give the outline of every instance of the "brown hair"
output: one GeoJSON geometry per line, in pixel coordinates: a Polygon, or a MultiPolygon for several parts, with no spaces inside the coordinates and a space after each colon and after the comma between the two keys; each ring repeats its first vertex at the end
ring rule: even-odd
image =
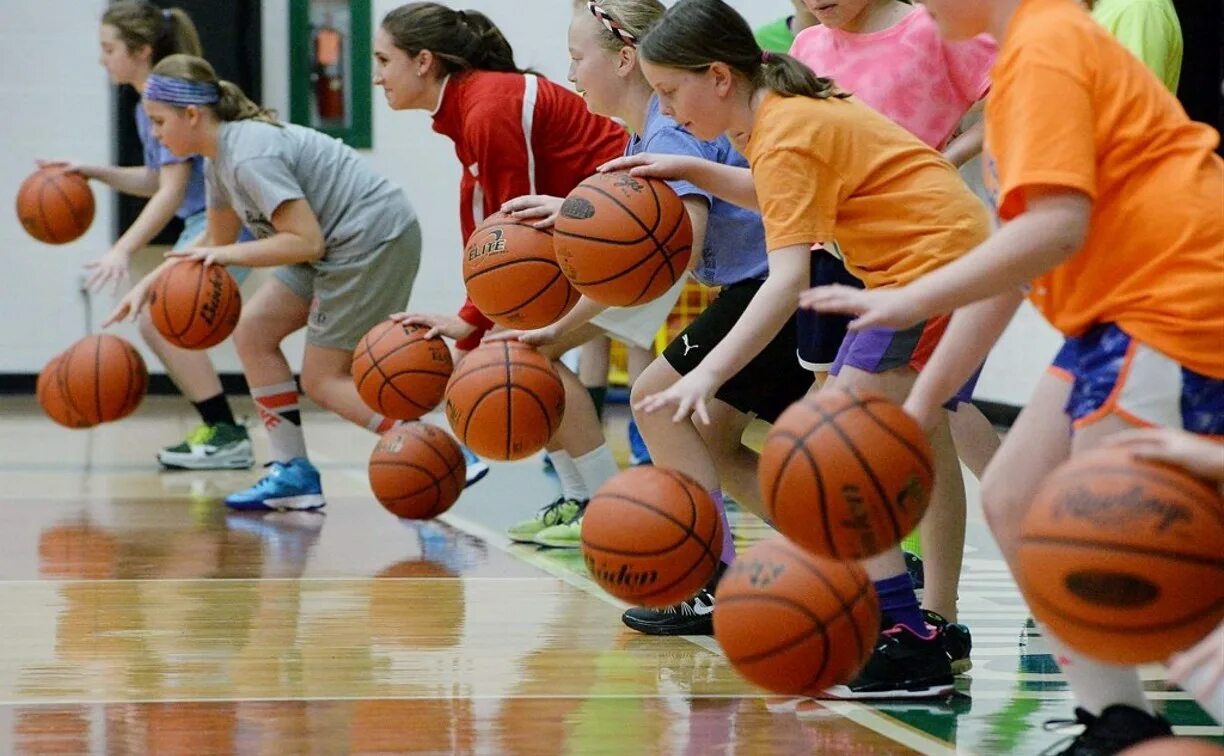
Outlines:
{"type": "Polygon", "coordinates": [[[154,65],[171,54],[202,55],[202,47],[196,27],[186,12],[180,8],[162,9],[144,0],[125,0],[112,4],[103,15],[100,23],[114,27],[130,54],[145,46],[149,46],[151,50],[150,64],[154,65]]]}
{"type": "Polygon", "coordinates": [[[275,111],[263,107],[250,100],[239,86],[231,82],[219,79],[213,67],[202,58],[187,55],[178,54],[167,57],[155,66],[152,73],[156,75],[170,77],[198,83],[211,84],[218,88],[220,96],[219,102],[209,107],[215,112],[221,121],[256,120],[280,126],[275,111]]]}
{"type": "MultiPolygon", "coordinates": [[[[618,26],[640,42],[646,35],[651,26],[662,17],[667,8],[659,0],[596,0],[596,6],[604,13],[611,17],[618,26]]],[[[606,49],[615,52],[626,46],[626,42],[611,31],[604,27],[602,21],[597,21],[601,27],[601,39],[606,49]]],[[[581,12],[589,14],[588,0],[574,0],[574,4],[581,12]]]]}
{"type": "Polygon", "coordinates": [[[447,75],[470,70],[479,70],[521,73],[534,72],[518,68],[515,62],[512,46],[495,24],[486,15],[474,10],[456,11],[434,2],[412,2],[390,11],[382,20],[381,27],[392,39],[396,47],[413,57],[423,50],[429,50],[442,66],[447,75]]]}
{"type": "Polygon", "coordinates": [[[849,96],[837,88],[832,79],[818,76],[807,66],[789,55],[762,51],[746,21],[732,8],[721,0],[682,0],[669,9],[640,44],[640,56],[656,65],[702,72],[718,61],[725,64],[755,87],[766,87],[783,96],[801,96],[819,99],[849,96]]]}

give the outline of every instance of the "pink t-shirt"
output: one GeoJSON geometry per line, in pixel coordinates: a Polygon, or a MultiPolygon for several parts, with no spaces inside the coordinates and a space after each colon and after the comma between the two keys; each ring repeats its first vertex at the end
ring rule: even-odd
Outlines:
{"type": "Polygon", "coordinates": [[[834,79],[838,86],[899,124],[937,150],[944,146],[970,108],[987,94],[997,50],[995,42],[985,35],[964,42],[947,43],[941,37],[936,23],[925,8],[919,7],[889,29],[871,33],[852,33],[819,25],[805,29],[795,39],[789,54],[811,67],[818,75],[834,79]]]}

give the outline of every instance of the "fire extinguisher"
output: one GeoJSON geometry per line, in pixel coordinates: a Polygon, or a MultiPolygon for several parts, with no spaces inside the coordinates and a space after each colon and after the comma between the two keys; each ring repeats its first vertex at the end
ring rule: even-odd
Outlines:
{"type": "Polygon", "coordinates": [[[341,63],[344,40],[342,33],[332,26],[330,16],[324,26],[319,27],[314,36],[315,70],[315,88],[318,119],[325,121],[341,121],[344,117],[344,103],[343,74],[341,63]]]}

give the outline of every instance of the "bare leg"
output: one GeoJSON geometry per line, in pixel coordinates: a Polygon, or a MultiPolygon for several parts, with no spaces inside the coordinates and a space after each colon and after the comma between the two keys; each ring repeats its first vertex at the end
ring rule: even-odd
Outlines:
{"type": "Polygon", "coordinates": [[[292,370],[280,347],[281,342],[289,335],[305,326],[309,311],[309,303],[301,299],[277,279],[271,278],[264,283],[248,301],[244,302],[240,321],[233,335],[234,341],[248,384],[252,386],[263,386],[291,382],[293,378],[292,370]]]}
{"type": "Polygon", "coordinates": [[[962,403],[955,411],[949,413],[949,421],[952,435],[959,457],[980,482],[990,461],[1001,445],[1000,436],[991,423],[977,407],[969,403],[962,403]]]}
{"type": "Polygon", "coordinates": [[[628,384],[631,389],[637,379],[655,360],[653,349],[649,349],[627,345],[627,364],[628,384]]]}
{"type": "Polygon", "coordinates": [[[596,334],[582,344],[579,366],[579,376],[583,386],[590,388],[606,387],[608,380],[610,339],[596,328],[596,334]]]}
{"type": "Polygon", "coordinates": [[[183,349],[168,342],[153,325],[146,310],[141,316],[138,322],[140,332],[145,342],[161,361],[171,379],[190,402],[200,402],[222,393],[222,385],[207,351],[183,349]]]}

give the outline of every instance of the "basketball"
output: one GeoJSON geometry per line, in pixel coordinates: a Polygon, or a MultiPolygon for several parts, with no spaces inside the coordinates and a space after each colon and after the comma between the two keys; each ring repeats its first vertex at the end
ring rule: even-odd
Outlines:
{"type": "Polygon", "coordinates": [[[1224,501],[1215,487],[1175,467],[1136,458],[1123,449],[1097,449],[1060,465],[1041,485],[1021,525],[1017,581],[1033,613],[1054,635],[1077,651],[1112,664],[1135,664],[1162,661],[1202,640],[1224,617],[1224,501]]]}
{"type": "Polygon", "coordinates": [[[241,296],[238,284],[223,265],[205,265],[199,260],[184,260],[163,271],[154,282],[148,305],[150,317],[155,327],[170,343],[185,349],[197,350],[210,348],[224,341],[235,330],[241,311],[241,296]]]}
{"type": "Polygon", "coordinates": [[[36,398],[44,413],[57,424],[70,428],[85,428],[90,426],[81,415],[76,412],[66,398],[65,389],[61,367],[63,354],[53,357],[44,367],[37,378],[36,387],[36,398]]]}
{"type": "Polygon", "coordinates": [[[695,480],[677,471],[651,466],[637,466],[618,473],[596,491],[584,512],[581,529],[582,551],[587,568],[595,581],[611,595],[639,606],[666,608],[691,598],[714,577],[720,559],[723,537],[721,518],[709,494],[695,480]]]}
{"type": "Polygon", "coordinates": [[[1205,740],[1186,737],[1165,737],[1145,741],[1119,752],[1119,756],[1224,756],[1224,750],[1218,746],[1205,740]]]}
{"type": "Polygon", "coordinates": [[[358,394],[369,408],[389,418],[401,420],[416,420],[436,407],[443,399],[447,382],[453,371],[451,353],[442,338],[426,339],[427,327],[407,326],[388,320],[375,325],[359,342],[354,352],[351,372],[358,394]]]}
{"type": "Polygon", "coordinates": [[[692,252],[692,226],[682,200],[666,183],[655,179],[634,177],[624,172],[595,174],[580,184],[566,197],[555,225],[555,248],[560,268],[579,292],[604,305],[625,307],[644,304],[664,294],[685,274],[692,252]]]}
{"type": "Polygon", "coordinates": [[[446,416],[459,441],[481,457],[500,460],[517,460],[531,455],[542,449],[559,427],[565,404],[564,387],[550,361],[532,347],[517,341],[490,341],[469,352],[459,363],[446,388],[446,416]]]}
{"type": "Polygon", "coordinates": [[[527,222],[520,222],[503,213],[496,213],[479,226],[467,242],[463,271],[467,292],[472,301],[487,318],[504,327],[523,330],[540,328],[554,323],[572,309],[580,297],[558,267],[551,229],[536,229],[527,222]]]}
{"type": "Polygon", "coordinates": [[[26,231],[37,240],[50,244],[63,244],[76,240],[88,230],[94,217],[95,209],[94,197],[86,179],[76,173],[70,173],[58,168],[44,168],[35,172],[25,179],[19,188],[16,203],[18,216],[26,231]]]}
{"type": "Polygon", "coordinates": [[[759,476],[765,507],[772,523],[782,534],[818,555],[839,560],[861,560],[896,546],[920,521],[929,502],[933,484],[932,448],[917,422],[884,396],[854,389],[831,389],[807,396],[786,409],[767,435],[760,457],[759,476]]]}
{"type": "Polygon", "coordinates": [[[369,460],[369,481],[375,496],[386,509],[398,517],[412,519],[431,519],[447,511],[457,500],[464,487],[466,466],[462,452],[449,434],[434,426],[423,423],[410,423],[393,428],[382,435],[369,460]]]}
{"type": "Polygon", "coordinates": [[[851,681],[871,656],[881,626],[877,596],[864,570],[855,562],[837,562],[812,555],[787,540],[779,538],[757,544],[739,556],[722,578],[716,593],[713,620],[715,636],[733,667],[747,680],[772,692],[788,695],[817,696],[830,686],[851,681]]]}
{"type": "Polygon", "coordinates": [[[46,366],[40,379],[39,401],[47,415],[56,422],[68,427],[83,428],[120,419],[134,412],[144,397],[147,389],[148,373],[142,357],[130,343],[113,335],[101,334],[87,337],[77,342],[46,366]]]}

